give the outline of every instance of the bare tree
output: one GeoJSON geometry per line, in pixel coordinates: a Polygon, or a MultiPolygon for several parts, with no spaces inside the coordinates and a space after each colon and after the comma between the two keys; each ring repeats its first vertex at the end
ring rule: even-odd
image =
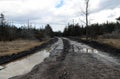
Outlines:
{"type": "Polygon", "coordinates": [[[88,12],[89,8],[89,0],[85,0],[85,6],[86,4],[85,11],[86,23],[85,21],[86,25],[86,39],[88,39],[88,21],[89,23],[88,19],[89,11],[88,12]]]}
{"type": "Polygon", "coordinates": [[[84,0],[85,3],[83,4],[85,5],[83,10],[81,10],[82,15],[81,13],[81,15],[85,17],[85,20],[81,20],[79,17],[79,19],[84,25],[85,23],[86,29],[86,39],[88,39],[88,28],[89,22],[88,18],[89,14],[89,1],[91,0],[84,0]]]}
{"type": "Polygon", "coordinates": [[[88,11],[89,5],[89,0],[85,0],[86,10],[85,14],[86,16],[86,26],[88,26],[88,13],[89,15],[88,11]]]}

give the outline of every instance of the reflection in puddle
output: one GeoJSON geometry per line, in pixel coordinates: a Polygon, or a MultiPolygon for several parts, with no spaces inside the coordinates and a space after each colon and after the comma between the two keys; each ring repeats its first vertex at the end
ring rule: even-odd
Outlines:
{"type": "Polygon", "coordinates": [[[99,52],[95,49],[89,48],[83,48],[79,51],[81,51],[81,53],[97,53],[99,52]]]}
{"type": "Polygon", "coordinates": [[[75,42],[76,41],[71,41],[70,44],[71,42],[71,47],[70,51],[72,51],[78,53],[97,53],[95,54],[99,53],[99,51],[91,47],[84,44],[75,42]]]}
{"type": "Polygon", "coordinates": [[[71,48],[74,52],[85,53],[96,53],[96,55],[99,51],[93,48],[89,48],[85,47],[87,48],[84,47],[73,45],[72,44],[71,48]]]}

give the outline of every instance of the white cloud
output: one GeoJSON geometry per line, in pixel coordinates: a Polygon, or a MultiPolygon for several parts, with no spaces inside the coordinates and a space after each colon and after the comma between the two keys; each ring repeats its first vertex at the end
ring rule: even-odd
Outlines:
{"type": "MultiPolygon", "coordinates": [[[[6,15],[7,19],[12,20],[16,23],[19,24],[24,24],[29,19],[34,24],[39,25],[37,24],[43,25],[48,24],[48,23],[52,25],[54,30],[63,30],[63,27],[67,25],[68,22],[72,23],[72,19],[75,19],[75,23],[80,22],[79,18],[85,19],[83,18],[85,17],[81,16],[81,10],[84,10],[85,4],[84,5],[84,0],[63,0],[64,2],[61,6],[57,8],[56,5],[59,4],[60,0],[1,0],[0,3],[0,12],[2,12],[6,15]]],[[[91,13],[89,18],[95,20],[90,20],[92,24],[93,23],[97,22],[100,23],[108,21],[106,20],[111,21],[115,21],[114,19],[119,16],[120,9],[114,2],[114,6],[112,3],[105,3],[106,2],[110,2],[113,0],[90,0],[90,6],[89,8],[91,13]],[[102,5],[106,6],[107,4],[108,8],[106,9],[104,9],[104,8],[102,5]],[[112,4],[113,5],[111,6],[115,8],[110,8],[108,7],[112,4]]],[[[115,3],[118,4],[118,2],[115,3]]],[[[81,22],[80,24],[82,24],[81,22]]]]}
{"type": "Polygon", "coordinates": [[[119,11],[120,13],[120,8],[116,8],[114,9],[110,9],[99,11],[101,12],[94,13],[90,15],[90,19],[94,20],[91,22],[94,23],[103,23],[108,21],[111,22],[116,22],[116,20],[114,20],[120,16],[119,11]]]}

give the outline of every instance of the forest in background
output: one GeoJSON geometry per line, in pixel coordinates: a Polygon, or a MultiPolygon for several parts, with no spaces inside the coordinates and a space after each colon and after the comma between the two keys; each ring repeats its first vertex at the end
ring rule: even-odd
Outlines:
{"type": "Polygon", "coordinates": [[[5,20],[5,18],[3,14],[2,13],[0,19],[1,17],[0,27],[0,41],[10,41],[18,39],[23,39],[36,40],[37,39],[43,41],[41,40],[47,39],[53,37],[53,31],[50,25],[48,23],[45,27],[45,28],[36,29],[34,26],[34,28],[32,27],[28,24],[28,26],[24,26],[18,27],[17,26],[8,24],[5,20]]]}
{"type": "Polygon", "coordinates": [[[69,25],[68,23],[68,27],[67,25],[65,29],[64,28],[63,36],[73,36],[86,37],[86,33],[88,33],[88,38],[95,39],[96,39],[100,36],[104,37],[105,38],[120,38],[120,27],[119,18],[116,20],[119,20],[115,23],[110,22],[112,23],[107,22],[102,24],[97,24],[99,23],[90,25],[88,27],[84,27],[78,24],[71,24],[69,25]]]}
{"type": "Polygon", "coordinates": [[[86,37],[86,34],[88,34],[87,37],[92,39],[96,39],[101,36],[105,38],[120,38],[120,17],[117,18],[116,21],[117,19],[116,23],[111,22],[107,22],[102,24],[97,24],[99,23],[90,25],[87,27],[86,27],[82,25],[77,24],[79,23],[75,24],[68,24],[65,28],[63,32],[59,31],[57,32],[53,32],[53,31],[50,25],[48,23],[45,27],[45,28],[36,29],[35,26],[33,29],[28,23],[28,26],[24,26],[18,27],[17,26],[8,24],[5,20],[5,16],[2,14],[1,13],[0,31],[0,41],[10,41],[18,39],[28,39],[32,40],[36,39],[41,40],[47,39],[55,36],[63,36],[65,37],[72,36],[84,38],[86,37]]]}

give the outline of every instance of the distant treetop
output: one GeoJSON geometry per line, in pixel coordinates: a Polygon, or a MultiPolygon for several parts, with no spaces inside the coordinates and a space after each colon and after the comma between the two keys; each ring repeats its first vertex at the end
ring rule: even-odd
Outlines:
{"type": "Polygon", "coordinates": [[[119,17],[117,18],[115,19],[120,22],[120,17],[119,17]]]}

